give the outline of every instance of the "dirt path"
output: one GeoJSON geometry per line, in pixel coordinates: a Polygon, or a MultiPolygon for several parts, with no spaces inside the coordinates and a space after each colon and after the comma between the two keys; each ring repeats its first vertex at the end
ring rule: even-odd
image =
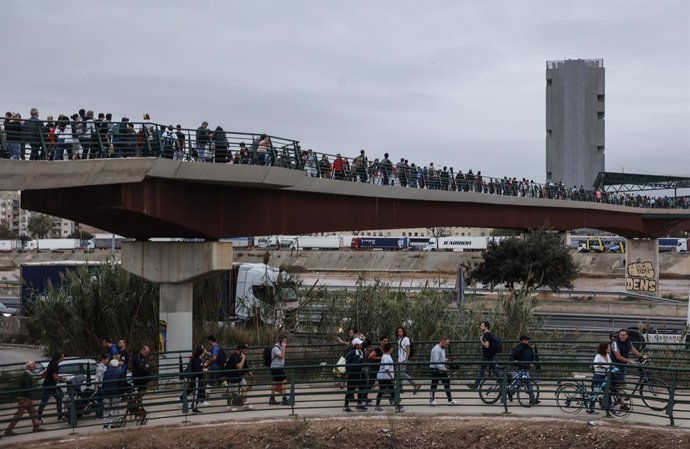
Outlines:
{"type": "MultiPolygon", "coordinates": [[[[182,427],[153,428],[149,427],[124,433],[116,431],[66,441],[31,444],[32,449],[122,449],[185,449],[194,448],[215,449],[238,448],[284,449],[325,448],[341,449],[416,448],[510,449],[631,448],[690,448],[690,431],[666,428],[629,426],[617,422],[591,423],[579,420],[535,419],[529,420],[491,416],[472,418],[424,417],[402,416],[359,419],[355,415],[352,419],[284,420],[182,427]]],[[[22,445],[9,445],[18,448],[22,445]]]]}

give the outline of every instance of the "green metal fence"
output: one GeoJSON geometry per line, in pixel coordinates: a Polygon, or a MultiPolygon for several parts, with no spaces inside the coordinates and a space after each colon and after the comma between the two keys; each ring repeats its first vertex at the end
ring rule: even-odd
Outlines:
{"type": "MultiPolygon", "coordinates": [[[[584,414],[591,406],[601,417],[622,418],[655,424],[690,426],[690,369],[664,366],[656,359],[647,367],[629,366],[627,381],[623,392],[611,387],[617,379],[608,373],[606,387],[592,400],[591,361],[578,361],[573,356],[555,357],[557,351],[550,356],[542,355],[529,372],[540,403],[529,404],[526,382],[512,378],[517,369],[503,358],[499,358],[499,379],[493,379],[490,373],[477,391],[466,388],[474,381],[480,361],[477,355],[454,356],[448,364],[452,396],[464,414],[485,413],[513,413],[517,415],[543,415],[565,417],[577,413],[584,414]]],[[[203,412],[200,416],[236,417],[341,414],[346,390],[343,386],[345,379],[336,375],[336,361],[345,347],[329,347],[303,358],[296,357],[299,351],[306,352],[307,348],[290,346],[287,355],[285,405],[268,405],[272,386],[270,369],[262,366],[255,351],[250,363],[253,375],[243,404],[236,385],[212,384],[209,372],[204,373],[202,387],[207,396],[200,397],[201,388],[189,388],[190,374],[180,372],[179,365],[186,366],[189,354],[167,353],[160,373],[150,377],[148,389],[141,397],[128,389],[118,394],[114,410],[119,412],[114,424],[126,429],[155,421],[168,423],[199,419],[194,410],[203,412]]],[[[42,417],[48,430],[102,426],[104,420],[98,416],[103,410],[98,397],[91,394],[102,386],[88,378],[79,389],[69,384],[63,386],[66,419],[58,423],[55,402],[51,400],[42,417]]],[[[429,401],[433,375],[428,366],[428,343],[416,343],[417,357],[406,366],[421,388],[417,393],[399,377],[399,365],[396,365],[393,402],[406,406],[408,411],[424,413],[439,410],[431,408],[429,401]]],[[[16,409],[16,397],[27,394],[12,387],[11,377],[5,374],[0,399],[0,427],[6,426],[16,409]]],[[[379,390],[368,381],[365,390],[372,404],[365,413],[371,413],[379,390]]],[[[444,387],[440,383],[435,395],[438,408],[446,404],[444,387]]],[[[396,411],[384,396],[381,404],[386,412],[396,411]]],[[[25,415],[17,432],[25,432],[30,422],[25,415]]],[[[687,358],[687,348],[675,350],[679,356],[687,358]]],[[[42,391],[39,386],[34,393],[40,397],[42,391]]],[[[215,372],[224,378],[229,372],[215,372]]]]}

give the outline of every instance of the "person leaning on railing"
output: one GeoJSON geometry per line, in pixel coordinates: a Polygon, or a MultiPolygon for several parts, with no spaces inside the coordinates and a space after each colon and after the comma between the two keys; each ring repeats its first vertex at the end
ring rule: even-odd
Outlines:
{"type": "Polygon", "coordinates": [[[35,405],[35,401],[38,396],[38,390],[34,383],[34,372],[37,364],[33,361],[29,361],[25,363],[26,369],[21,375],[19,383],[19,388],[17,394],[17,402],[18,406],[16,411],[4,433],[7,437],[17,435],[13,430],[24,414],[28,413],[33,425],[33,433],[46,430],[39,427],[41,423],[37,416],[35,405]]]}

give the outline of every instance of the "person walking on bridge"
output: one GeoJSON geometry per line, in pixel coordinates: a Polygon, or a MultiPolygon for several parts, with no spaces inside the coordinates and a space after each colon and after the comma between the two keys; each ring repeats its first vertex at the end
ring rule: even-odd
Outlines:
{"type": "Polygon", "coordinates": [[[272,385],[271,395],[269,399],[269,405],[291,405],[287,398],[285,388],[287,380],[287,377],[284,369],[287,344],[287,338],[283,336],[279,336],[275,344],[271,350],[269,364],[271,369],[272,385]],[[276,396],[282,396],[282,401],[280,402],[276,401],[276,396]]]}
{"type": "Polygon", "coordinates": [[[449,377],[448,368],[446,364],[447,360],[446,350],[449,345],[449,337],[442,337],[439,342],[432,349],[430,355],[431,384],[430,391],[430,397],[429,406],[436,406],[435,394],[439,381],[443,383],[448,405],[456,405],[456,402],[452,398],[450,381],[449,377]]]}
{"type": "Polygon", "coordinates": [[[478,389],[483,379],[486,370],[490,370],[498,381],[502,378],[501,374],[496,363],[496,355],[500,350],[502,345],[497,337],[496,338],[490,329],[490,323],[487,321],[483,321],[480,325],[481,334],[480,341],[482,353],[480,369],[475,383],[468,386],[471,389],[478,389]]]}
{"type": "Polygon", "coordinates": [[[421,385],[417,383],[407,371],[407,365],[412,355],[412,347],[411,342],[404,327],[399,327],[396,329],[396,333],[398,340],[398,355],[399,371],[401,379],[410,383],[413,387],[413,395],[416,395],[421,386],[421,385]]]}
{"type": "Polygon", "coordinates": [[[7,437],[17,435],[13,430],[24,414],[28,413],[33,425],[33,432],[45,431],[40,426],[40,421],[37,416],[34,402],[37,395],[37,391],[34,384],[34,372],[37,364],[33,361],[29,361],[25,365],[26,369],[21,375],[17,397],[17,410],[10,422],[4,433],[7,437]]]}

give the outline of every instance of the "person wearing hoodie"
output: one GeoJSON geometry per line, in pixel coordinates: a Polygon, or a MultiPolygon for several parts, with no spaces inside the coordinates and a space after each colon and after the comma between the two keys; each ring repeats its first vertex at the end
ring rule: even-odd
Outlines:
{"type": "Polygon", "coordinates": [[[522,334],[519,339],[519,343],[509,354],[508,359],[515,362],[517,369],[525,371],[525,375],[528,388],[528,393],[531,405],[537,405],[540,401],[536,399],[533,389],[533,383],[530,379],[529,370],[531,366],[535,361],[535,354],[534,349],[529,345],[530,337],[522,334]]]}
{"type": "Polygon", "coordinates": [[[348,412],[353,412],[349,407],[350,401],[355,401],[355,391],[357,391],[358,401],[357,409],[362,410],[368,409],[364,400],[365,385],[363,367],[364,369],[364,354],[362,349],[363,341],[359,338],[352,339],[352,348],[346,356],[346,368],[347,388],[343,411],[348,412]]]}

